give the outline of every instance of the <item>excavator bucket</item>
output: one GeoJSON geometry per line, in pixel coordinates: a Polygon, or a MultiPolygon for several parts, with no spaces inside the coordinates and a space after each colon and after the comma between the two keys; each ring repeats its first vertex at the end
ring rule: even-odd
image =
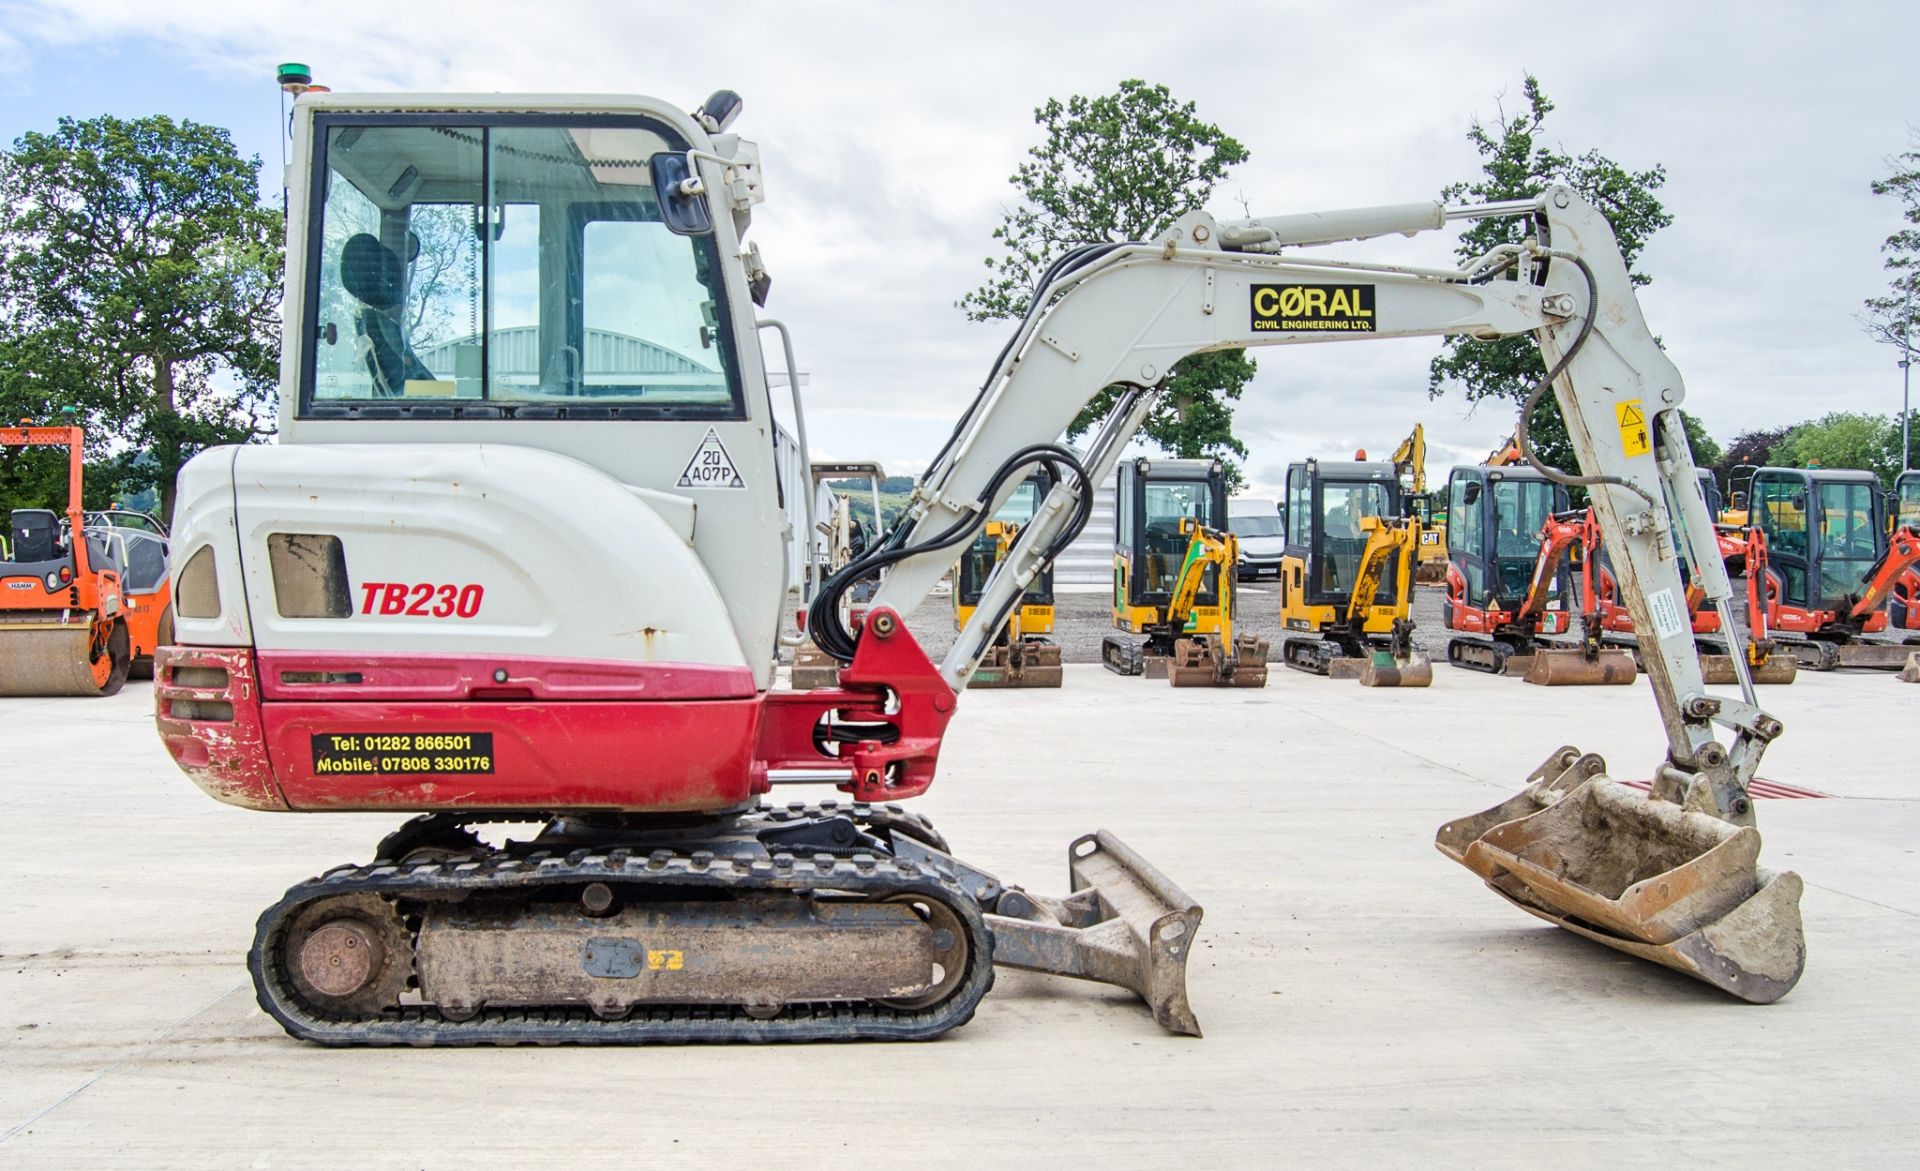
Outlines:
{"type": "MultiPolygon", "coordinates": [[[[1749,664],[1749,674],[1754,684],[1792,684],[1798,676],[1798,661],[1789,654],[1773,654],[1762,664],[1749,664]]],[[[1709,685],[1735,685],[1738,681],[1731,656],[1720,654],[1702,654],[1700,658],[1703,682],[1709,685]]]]}
{"type": "Polygon", "coordinates": [[[130,661],[125,627],[117,626],[102,646],[90,624],[27,627],[19,624],[0,627],[0,696],[107,696],[118,692],[128,676],[130,661]]]}
{"type": "Polygon", "coordinates": [[[1589,939],[1682,972],[1752,1003],[1771,1003],[1791,990],[1804,968],[1805,950],[1799,914],[1800,878],[1791,872],[1777,875],[1757,867],[1760,834],[1606,779],[1602,760],[1563,747],[1535,772],[1525,790],[1497,807],[1439,828],[1435,845],[1521,909],[1589,939]]]}
{"type": "Polygon", "coordinates": [[[1016,889],[1005,889],[987,920],[994,938],[995,965],[1093,980],[1128,988],[1146,1000],[1158,1024],[1172,1032],[1197,1037],[1202,1033],[1186,996],[1186,968],[1203,911],[1183,891],[1113,835],[1103,830],[1076,840],[1068,850],[1072,894],[1062,900],[1038,896],[1016,889]]]}
{"type": "Polygon", "coordinates": [[[840,663],[824,652],[810,639],[806,639],[796,647],[791,672],[791,685],[794,690],[812,690],[838,687],[840,663]]]}
{"type": "Polygon", "coordinates": [[[1415,652],[1398,660],[1390,651],[1375,651],[1370,654],[1358,675],[1359,684],[1366,687],[1426,687],[1431,685],[1433,677],[1432,665],[1425,655],[1415,652]]]}
{"type": "Polygon", "coordinates": [[[1538,649],[1531,656],[1524,673],[1524,680],[1528,683],[1545,686],[1592,685],[1630,685],[1637,677],[1637,667],[1631,652],[1617,649],[1603,649],[1590,656],[1579,649],[1538,649]]]}
{"type": "Polygon", "coordinates": [[[1269,642],[1251,635],[1239,635],[1234,638],[1232,656],[1225,655],[1216,636],[1201,635],[1177,640],[1174,645],[1174,655],[1167,662],[1167,678],[1173,687],[1263,687],[1267,684],[1269,642]]]}
{"type": "Polygon", "coordinates": [[[1024,640],[1019,647],[997,646],[992,648],[981,659],[967,685],[971,689],[1020,688],[1059,688],[1063,681],[1061,648],[1056,644],[1034,640],[1024,640]]]}

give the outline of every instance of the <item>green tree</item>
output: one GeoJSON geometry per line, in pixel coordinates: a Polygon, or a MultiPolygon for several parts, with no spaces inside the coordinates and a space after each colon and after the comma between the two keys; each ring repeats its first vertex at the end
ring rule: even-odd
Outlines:
{"type": "MultiPolygon", "coordinates": [[[[1034,111],[1045,137],[1009,179],[1021,199],[992,233],[999,255],[987,258],[988,280],[956,304],[973,321],[1017,319],[1025,315],[1034,286],[1052,260],[1080,243],[1151,240],[1186,212],[1202,207],[1231,167],[1250,157],[1242,144],[1198,116],[1194,102],[1179,103],[1166,87],[1127,79],[1111,95],[1050,100],[1034,111]]],[[[1176,364],[1142,431],[1165,451],[1179,458],[1245,457],[1247,449],[1232,433],[1232,406],[1254,374],[1255,364],[1241,349],[1193,355],[1176,364]]],[[[1109,412],[1120,388],[1108,387],[1073,421],[1068,434],[1077,438],[1109,412]]],[[[1239,469],[1227,458],[1230,477],[1238,483],[1239,469]]]]}
{"type": "Polygon", "coordinates": [[[1872,471],[1890,487],[1897,470],[1898,434],[1897,421],[1884,416],[1849,412],[1834,412],[1793,428],[1771,454],[1775,464],[1791,467],[1853,468],[1872,471]]]}
{"type": "Polygon", "coordinates": [[[1791,431],[1790,427],[1747,431],[1736,435],[1713,465],[1714,473],[1730,502],[1736,487],[1733,481],[1734,471],[1744,465],[1758,467],[1775,465],[1774,453],[1791,431]]]}
{"type": "Polygon", "coordinates": [[[1870,184],[1873,194],[1892,197],[1898,203],[1904,227],[1886,237],[1881,247],[1890,287],[1886,294],[1865,299],[1863,324],[1876,339],[1906,349],[1915,324],[1915,294],[1920,292],[1920,132],[1910,129],[1908,150],[1885,158],[1888,175],[1870,184]]]}
{"type": "MultiPolygon", "coordinates": [[[[1596,206],[1610,222],[1635,287],[1647,284],[1652,278],[1633,268],[1651,235],[1673,222],[1655,194],[1665,181],[1664,167],[1632,172],[1593,149],[1576,156],[1548,143],[1543,124],[1554,107],[1535,76],[1527,74],[1523,83],[1523,108],[1510,115],[1502,106],[1492,126],[1475,119],[1466,135],[1481,158],[1481,176],[1444,187],[1441,199],[1495,202],[1531,198],[1552,184],[1564,183],[1596,206]]],[[[1545,371],[1538,348],[1530,337],[1519,336],[1489,341],[1457,336],[1449,338],[1429,366],[1429,393],[1435,398],[1457,385],[1471,402],[1492,398],[1521,402],[1545,371]]],[[[1530,422],[1530,435],[1538,457],[1554,466],[1571,469],[1577,466],[1555,398],[1547,394],[1530,422]]],[[[1455,254],[1464,263],[1502,244],[1519,243],[1531,228],[1525,220],[1510,218],[1476,220],[1462,234],[1455,254]]]]}
{"type": "Polygon", "coordinates": [[[75,408],[102,442],[103,474],[123,490],[159,489],[163,515],[171,515],[175,474],[188,458],[209,445],[256,440],[272,431],[266,416],[277,372],[282,257],[280,212],[258,201],[259,158],[241,158],[225,129],[162,116],[127,119],[105,116],[85,121],[62,117],[53,133],[25,133],[0,160],[0,300],[10,321],[11,346],[0,360],[33,360],[29,368],[14,366],[0,380],[31,403],[75,408]]]}

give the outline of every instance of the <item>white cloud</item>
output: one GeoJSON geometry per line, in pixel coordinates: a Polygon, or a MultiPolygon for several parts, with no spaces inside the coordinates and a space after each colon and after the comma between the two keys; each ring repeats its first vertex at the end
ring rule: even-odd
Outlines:
{"type": "MultiPolygon", "coordinates": [[[[1600,150],[1630,167],[1667,166],[1666,202],[1677,218],[1644,255],[1646,315],[1689,381],[1689,406],[1721,437],[1834,409],[1895,410],[1899,386],[1892,353],[1865,338],[1852,314],[1884,284],[1877,247],[1898,217],[1866,188],[1914,119],[1909,52],[1920,19],[1910,7],[1860,3],[1704,5],[1639,2],[1524,13],[1497,3],[1335,5],[1218,3],[1033,5],[514,3],[498,0],[306,4],[221,0],[156,6],[151,0],[31,0],[12,10],[14,35],[71,46],[155,37],[206,69],[268,76],[278,60],[305,60],[333,88],[651,92],[694,106],[711,89],[730,85],[748,100],[740,130],[764,144],[770,198],[754,229],[776,281],[771,311],[792,323],[809,385],[813,442],[819,453],[916,467],[937,443],[1001,342],[1000,328],[966,324],[951,303],[975,283],[1014,168],[1036,137],[1030,110],[1049,96],[1106,91],[1125,76],[1164,82],[1246,143],[1254,155],[1224,186],[1214,212],[1237,216],[1242,193],[1257,214],[1426,198],[1476,166],[1463,132],[1534,69],[1559,107],[1549,124],[1563,147],[1600,150]]],[[[1290,459],[1389,450],[1417,419],[1426,421],[1435,464],[1480,457],[1511,428],[1507,410],[1425,398],[1430,342],[1269,349],[1238,413],[1254,484],[1270,492],[1290,459]]],[[[1435,238],[1369,252],[1440,260],[1449,241],[1435,238]]]]}

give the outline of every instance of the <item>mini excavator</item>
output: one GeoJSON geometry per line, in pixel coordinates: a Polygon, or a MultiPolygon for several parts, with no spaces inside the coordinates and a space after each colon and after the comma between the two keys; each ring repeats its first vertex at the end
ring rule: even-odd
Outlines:
{"type": "MultiPolygon", "coordinates": [[[[992,646],[988,649],[967,684],[971,688],[1059,688],[1063,679],[1061,648],[1047,637],[1053,628],[1053,574],[1050,566],[1035,577],[992,646]]],[[[956,566],[952,594],[956,631],[965,630],[988,579],[1013,546],[1022,524],[1029,522],[1052,486],[1044,472],[1030,475],[989,522],[956,566]]]]}
{"type": "MultiPolygon", "coordinates": [[[[1796,656],[1801,667],[1822,672],[1842,668],[1904,670],[1916,647],[1866,638],[1901,628],[1888,612],[1903,590],[1911,591],[1920,571],[1920,528],[1894,527],[1889,535],[1879,480],[1869,471],[1824,468],[1800,469],[1765,467],[1751,477],[1745,559],[1749,629],[1756,657],[1782,652],[1796,656]]],[[[1902,605],[1901,621],[1910,620],[1911,610],[1902,605]]]]}
{"type": "Polygon", "coordinates": [[[1570,553],[1590,559],[1585,543],[1593,532],[1586,514],[1569,508],[1566,490],[1534,467],[1517,463],[1498,467],[1455,468],[1449,480],[1450,562],[1444,618],[1446,627],[1461,633],[1449,641],[1448,658],[1452,665],[1493,674],[1516,675],[1541,686],[1632,684],[1637,674],[1633,654],[1606,646],[1592,591],[1580,591],[1570,579],[1570,553]],[[1575,629],[1570,603],[1586,601],[1575,629]],[[1548,636],[1577,637],[1576,646],[1564,646],[1548,636]]]}
{"type": "Polygon", "coordinates": [[[1269,645],[1257,636],[1235,632],[1238,542],[1226,526],[1227,507],[1224,468],[1218,461],[1140,459],[1121,464],[1116,479],[1117,492],[1113,619],[1116,630],[1103,638],[1103,665],[1121,675],[1167,678],[1174,687],[1226,686],[1265,687],[1269,645]]]}
{"type": "Polygon", "coordinates": [[[1398,473],[1405,502],[1404,514],[1418,523],[1419,544],[1415,580],[1422,583],[1439,584],[1444,582],[1448,560],[1446,537],[1446,503],[1439,493],[1429,491],[1425,467],[1426,449],[1423,424],[1416,423],[1412,431],[1393,452],[1390,459],[1398,473]]]}
{"type": "Polygon", "coordinates": [[[1805,965],[1797,876],[1762,869],[1748,784],[1780,726],[1752,697],[1705,692],[1690,631],[1656,626],[1647,599],[1680,591],[1682,561],[1718,606],[1730,596],[1678,417],[1685,385],[1646,325],[1606,218],[1563,185],[1517,201],[1450,206],[1436,201],[1226,220],[1193,210],[1149,240],[1087,243],[1055,258],[893,527],[823,584],[806,629],[842,666],[837,686],[795,692],[774,687],[790,534],[775,464],[769,360],[795,368],[783,325],[755,313],[770,291],[760,251],[741,240],[765,191],[759,150],[731,131],[742,102],[723,90],[692,111],[647,97],[319,93],[295,70],[279,444],[209,448],[180,472],[173,564],[177,641],[157,654],[156,724],[167,752],[215,800],[261,811],[409,815],[362,860],[297,883],[260,915],[247,961],[262,1009],[294,1036],[330,1046],[932,1039],[970,1020],[1002,966],[1099,981],[1138,993],[1164,1028],[1197,1034],[1185,977],[1202,910],[1143,857],[1103,830],[1068,848],[1069,895],[1034,895],[965,860],[927,820],[897,805],[928,790],[964,687],[1035,579],[1074,536],[1182,357],[1206,351],[1456,334],[1537,339],[1547,368],[1526,407],[1556,392],[1581,471],[1536,470],[1590,491],[1636,628],[1666,744],[1648,793],[1609,779],[1599,757],[1557,750],[1512,800],[1440,827],[1435,844],[1521,912],[1757,1002],[1785,995],[1805,965]],[[989,576],[967,627],[935,664],[906,620],[1036,467],[1054,484],[989,576]],[[1515,238],[1454,269],[1316,251],[1321,244],[1397,238],[1493,217],[1516,222],[1515,238]],[[431,290],[411,285],[416,220],[449,216],[478,230],[436,234],[476,313],[408,313],[431,290]],[[839,786],[834,800],[769,804],[773,783],[801,774],[839,786]],[[1077,447],[1060,436],[1107,387],[1112,406],[1077,447]],[[843,593],[887,570],[863,618],[844,616],[843,593]]]}
{"type": "Polygon", "coordinates": [[[1417,555],[1426,534],[1418,520],[1406,514],[1409,498],[1403,494],[1398,459],[1394,463],[1306,461],[1290,465],[1287,472],[1288,537],[1280,584],[1280,617],[1289,635],[1282,644],[1283,660],[1289,667],[1317,675],[1357,679],[1363,686],[1424,687],[1432,684],[1432,666],[1414,644],[1411,600],[1417,555]]]}

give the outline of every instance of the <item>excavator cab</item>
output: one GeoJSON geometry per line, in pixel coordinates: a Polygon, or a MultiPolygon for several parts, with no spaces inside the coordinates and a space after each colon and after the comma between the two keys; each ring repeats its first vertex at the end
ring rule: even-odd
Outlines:
{"type": "Polygon", "coordinates": [[[1358,679],[1366,686],[1425,686],[1431,683],[1431,666],[1413,645],[1410,606],[1413,574],[1422,531],[1418,521],[1406,515],[1408,501],[1393,463],[1306,461],[1290,465],[1287,472],[1288,530],[1280,584],[1280,615],[1289,635],[1282,647],[1287,666],[1318,675],[1358,679]]]}
{"type": "MultiPolygon", "coordinates": [[[[1047,637],[1053,629],[1054,571],[1050,565],[1035,576],[991,648],[985,653],[968,682],[969,688],[1058,688],[1064,679],[1060,646],[1047,637]]],[[[1041,469],[1019,484],[961,558],[955,569],[952,595],[956,631],[963,629],[980,601],[986,581],[1011,548],[1020,528],[1030,522],[1053,485],[1053,477],[1041,469]]]]}
{"type": "Polygon", "coordinates": [[[1888,603],[1920,564],[1920,534],[1898,527],[1889,538],[1881,483],[1871,472],[1849,469],[1767,467],[1753,475],[1748,550],[1748,616],[1758,647],[1771,648],[1774,635],[1788,635],[1778,643],[1798,657],[1801,666],[1821,671],[1847,667],[1901,670],[1907,665],[1910,649],[1860,639],[1889,629],[1888,603]]]}
{"type": "Polygon", "coordinates": [[[1103,639],[1103,663],[1118,674],[1170,679],[1176,686],[1201,685],[1265,686],[1267,643],[1250,635],[1233,635],[1237,541],[1227,529],[1227,492],[1223,465],[1219,461],[1140,458],[1118,464],[1113,619],[1117,631],[1103,639]]]}

